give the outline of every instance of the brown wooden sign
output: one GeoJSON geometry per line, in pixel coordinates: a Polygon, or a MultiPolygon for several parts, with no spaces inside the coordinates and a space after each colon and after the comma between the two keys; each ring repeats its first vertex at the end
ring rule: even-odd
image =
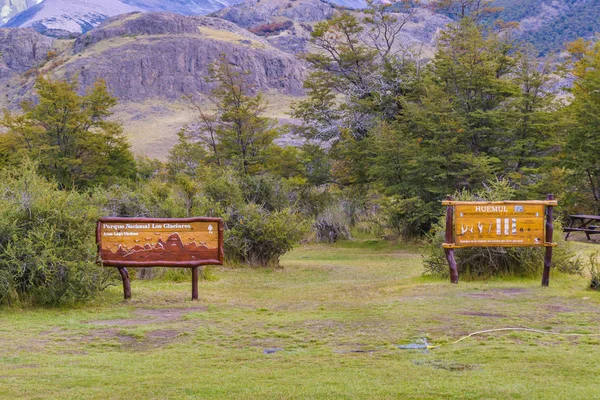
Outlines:
{"type": "Polygon", "coordinates": [[[181,267],[193,269],[193,298],[197,300],[197,267],[205,265],[223,265],[223,221],[219,218],[211,218],[199,217],[180,219],[145,218],[103,218],[98,221],[96,235],[99,254],[104,266],[113,267],[118,267],[124,282],[125,297],[130,298],[129,280],[126,267],[181,267]]]}
{"type": "Polygon", "coordinates": [[[448,207],[446,222],[446,243],[443,244],[450,267],[452,283],[458,283],[458,274],[454,257],[454,249],[470,247],[517,247],[522,246],[547,248],[544,269],[543,286],[548,285],[553,243],[552,238],[553,231],[552,212],[557,203],[553,195],[549,195],[546,201],[512,201],[490,202],[462,202],[449,199],[441,203],[448,207]]]}

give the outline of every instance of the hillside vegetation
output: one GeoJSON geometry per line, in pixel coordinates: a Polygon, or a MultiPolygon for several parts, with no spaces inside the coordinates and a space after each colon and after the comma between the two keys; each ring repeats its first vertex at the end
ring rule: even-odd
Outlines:
{"type": "Polygon", "coordinates": [[[528,0],[495,0],[494,5],[505,8],[497,16],[506,21],[519,21],[523,30],[521,38],[526,41],[531,43],[543,54],[562,51],[566,43],[571,42],[580,37],[591,40],[600,29],[600,3],[595,0],[588,0],[584,1],[574,0],[546,1],[528,0]]]}

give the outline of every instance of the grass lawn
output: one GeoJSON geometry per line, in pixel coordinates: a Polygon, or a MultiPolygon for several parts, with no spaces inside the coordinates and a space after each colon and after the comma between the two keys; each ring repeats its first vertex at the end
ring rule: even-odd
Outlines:
{"type": "MultiPolygon", "coordinates": [[[[540,278],[465,282],[455,286],[443,281],[422,277],[420,248],[368,240],[328,246],[305,245],[284,256],[281,269],[212,268],[210,275],[213,279],[200,282],[200,301],[190,301],[190,282],[132,281],[133,301],[123,302],[120,287],[111,288],[96,302],[72,308],[50,309],[0,309],[0,397],[8,399],[81,399],[220,398],[251,399],[358,398],[437,399],[600,399],[600,336],[562,336],[523,332],[502,332],[477,336],[453,345],[453,341],[473,331],[505,327],[526,327],[557,332],[600,333],[600,293],[586,290],[587,278],[561,275],[553,271],[549,288],[540,287],[540,278]],[[398,349],[396,345],[412,343],[422,338],[439,347],[428,352],[398,349]]],[[[582,252],[591,252],[595,245],[576,244],[582,252]]]]}

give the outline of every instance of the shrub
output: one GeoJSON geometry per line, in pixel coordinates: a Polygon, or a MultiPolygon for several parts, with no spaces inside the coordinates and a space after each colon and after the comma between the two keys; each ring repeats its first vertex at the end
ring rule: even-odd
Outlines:
{"type": "Polygon", "coordinates": [[[24,303],[42,305],[56,305],[90,298],[108,286],[115,275],[113,269],[106,269],[98,266],[94,236],[95,224],[99,214],[86,195],[71,191],[60,191],[55,183],[50,183],[36,174],[36,164],[26,161],[19,170],[4,170],[0,172],[0,303],[24,303]]]}
{"type": "Polygon", "coordinates": [[[260,205],[252,204],[246,204],[239,209],[230,211],[226,218],[225,235],[225,254],[230,260],[257,266],[278,266],[280,256],[293,248],[294,244],[298,243],[307,231],[307,225],[300,215],[289,209],[269,212],[260,205]]]}
{"type": "Polygon", "coordinates": [[[259,36],[271,36],[276,35],[280,33],[293,27],[293,22],[290,20],[286,20],[286,21],[263,24],[249,28],[249,31],[259,36]]]}
{"type": "Polygon", "coordinates": [[[287,184],[280,178],[266,174],[254,176],[252,175],[247,175],[240,178],[240,186],[245,198],[246,203],[250,203],[259,204],[269,211],[280,210],[290,206],[287,197],[288,191],[287,184]]]}
{"type": "Polygon", "coordinates": [[[426,232],[429,225],[431,216],[433,212],[431,209],[431,204],[427,204],[418,197],[407,198],[403,198],[399,196],[391,196],[383,199],[380,203],[379,211],[384,230],[387,234],[388,238],[393,239],[400,237],[405,240],[409,240],[418,237],[422,237],[426,232]]]}
{"type": "Polygon", "coordinates": [[[600,271],[598,267],[598,252],[594,252],[596,253],[591,254],[589,260],[589,267],[591,279],[590,280],[590,289],[598,291],[600,290],[600,271]]]}
{"type": "Polygon", "coordinates": [[[318,242],[323,242],[334,243],[341,239],[351,239],[349,220],[345,212],[338,206],[333,206],[328,208],[318,215],[312,227],[318,242]]]}
{"type": "Polygon", "coordinates": [[[96,188],[92,193],[92,201],[101,209],[102,217],[145,217],[168,218],[186,217],[189,199],[185,196],[189,194],[178,185],[168,184],[155,178],[137,185],[115,185],[108,188],[96,188]]]}
{"type": "MultiPolygon", "coordinates": [[[[501,247],[474,247],[472,248],[456,249],[455,254],[459,276],[463,279],[481,279],[496,275],[530,277],[539,276],[543,267],[544,253],[544,248],[522,247],[507,248],[501,247]]],[[[425,249],[424,260],[425,274],[447,277],[450,273],[442,245],[445,240],[445,215],[433,226],[428,239],[428,244],[425,249]]],[[[562,272],[574,274],[582,274],[582,263],[573,250],[570,243],[564,241],[562,234],[562,226],[560,221],[555,221],[553,242],[558,243],[553,252],[553,267],[562,272]]],[[[514,192],[506,181],[498,181],[489,184],[486,189],[475,194],[464,192],[456,194],[455,199],[465,201],[491,201],[510,200],[514,192]]]]}

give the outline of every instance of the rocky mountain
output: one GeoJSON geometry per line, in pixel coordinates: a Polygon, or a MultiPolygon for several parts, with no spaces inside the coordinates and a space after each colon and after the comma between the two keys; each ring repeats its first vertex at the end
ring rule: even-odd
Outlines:
{"type": "Polygon", "coordinates": [[[204,15],[236,3],[242,0],[41,0],[26,0],[29,5],[26,9],[5,22],[5,27],[32,27],[41,33],[52,36],[67,37],[84,33],[92,29],[109,17],[136,11],[147,12],[171,12],[186,15],[204,15]]]}
{"type": "Polygon", "coordinates": [[[0,29],[0,81],[6,81],[18,77],[35,66],[47,60],[47,54],[53,47],[54,40],[45,36],[41,35],[32,29],[0,29]]]}
{"type": "Polygon", "coordinates": [[[74,33],[78,34],[88,31],[110,16],[132,12],[141,10],[139,8],[123,3],[118,0],[44,0],[44,1],[20,13],[8,21],[4,27],[31,27],[41,33],[52,36],[66,37],[74,33]]]}
{"type": "Polygon", "coordinates": [[[23,11],[39,3],[44,0],[0,0],[0,27],[14,16],[23,11]]]}
{"type": "MultiPolygon", "coordinates": [[[[314,24],[333,17],[336,7],[331,4],[318,0],[305,0],[292,2],[285,0],[248,0],[237,5],[220,10],[212,15],[232,22],[258,35],[263,37],[275,47],[290,53],[298,53],[305,52],[310,50],[309,40],[314,24]]],[[[403,46],[409,46],[413,45],[424,46],[423,51],[426,57],[431,54],[437,32],[445,27],[451,20],[447,17],[433,12],[429,9],[418,9],[404,28],[401,34],[402,40],[397,42],[403,46]]],[[[404,18],[401,14],[397,14],[400,20],[404,18]]]]}
{"type": "MultiPolygon", "coordinates": [[[[0,26],[13,27],[32,27],[42,33],[53,36],[66,37],[75,34],[85,33],[107,18],[121,14],[135,11],[152,12],[171,12],[186,15],[205,15],[244,1],[245,0],[0,0],[0,26]]],[[[316,0],[326,5],[331,4],[351,8],[362,8],[366,6],[366,0],[316,0]]]]}
{"type": "MultiPolygon", "coordinates": [[[[220,11],[212,16],[186,16],[170,13],[132,12],[104,19],[97,27],[75,38],[55,38],[40,34],[41,27],[0,29],[0,108],[17,109],[22,100],[32,98],[36,75],[43,74],[58,78],[78,79],[82,93],[99,79],[105,80],[109,89],[119,100],[115,118],[122,122],[132,142],[134,151],[163,159],[177,140],[176,134],[185,124],[195,123],[195,112],[186,98],[191,96],[204,103],[214,85],[206,80],[210,66],[223,54],[231,64],[251,73],[247,77],[256,88],[264,93],[270,104],[266,114],[283,122],[289,122],[289,105],[304,94],[303,83],[306,73],[306,66],[296,53],[308,50],[310,34],[315,24],[334,15],[336,8],[320,0],[250,0],[220,11]]],[[[436,35],[450,19],[423,9],[408,22],[401,45],[417,44],[431,53],[436,35]]],[[[107,0],[102,3],[107,8],[114,1],[120,7],[138,7],[142,0],[127,0],[128,4],[115,0],[107,0]]],[[[46,0],[30,9],[33,13],[38,7],[67,0],[46,0]]],[[[98,0],[73,0],[71,4],[78,2],[90,4],[98,0]]],[[[71,21],[84,31],[86,24],[71,21]]],[[[286,137],[284,143],[295,143],[295,139],[286,137]]],[[[101,8],[93,8],[100,15],[105,15],[101,8]]],[[[167,0],[155,0],[155,5],[167,0]]]]}
{"type": "Polygon", "coordinates": [[[231,63],[250,73],[247,78],[259,89],[265,91],[274,90],[284,94],[295,96],[303,94],[302,85],[305,71],[303,63],[291,55],[275,49],[264,39],[230,22],[218,18],[202,17],[189,17],[168,13],[138,13],[122,15],[109,19],[93,30],[73,41],[55,40],[40,34],[31,29],[0,29],[0,74],[5,78],[18,77],[23,86],[15,86],[13,92],[9,91],[8,97],[17,97],[16,93],[22,93],[29,82],[23,75],[32,68],[39,66],[44,73],[64,78],[77,78],[83,91],[99,79],[104,79],[110,91],[122,101],[139,101],[157,97],[169,100],[176,100],[186,96],[209,92],[213,86],[205,80],[209,68],[221,55],[225,55],[231,63]]]}
{"type": "Polygon", "coordinates": [[[495,5],[505,9],[497,16],[507,21],[519,21],[521,36],[524,40],[535,45],[542,54],[564,50],[564,44],[580,37],[588,39],[594,38],[596,32],[600,32],[600,0],[496,0],[495,5]]]}
{"type": "Polygon", "coordinates": [[[291,2],[283,0],[248,0],[243,3],[219,11],[212,15],[232,22],[239,26],[265,38],[274,46],[289,53],[298,53],[306,51],[312,29],[312,25],[318,22],[332,18],[335,9],[331,4],[318,0],[307,0],[291,2]]]}
{"type": "Polygon", "coordinates": [[[225,55],[229,62],[250,73],[247,79],[263,91],[275,90],[287,95],[301,95],[304,72],[304,65],[294,57],[271,47],[267,41],[232,23],[217,18],[201,17],[189,17],[168,13],[134,13],[111,18],[94,30],[78,38],[73,45],[73,56],[53,71],[57,74],[68,77],[77,76],[83,87],[88,87],[99,78],[106,80],[110,90],[122,101],[136,101],[156,97],[175,100],[183,96],[209,92],[213,86],[205,81],[209,68],[221,55],[225,55]]]}
{"type": "Polygon", "coordinates": [[[210,66],[223,54],[234,65],[245,71],[249,71],[248,80],[273,99],[274,117],[286,117],[280,109],[287,109],[288,99],[303,95],[305,65],[293,55],[274,48],[268,41],[228,21],[210,17],[191,17],[167,13],[141,13],[137,12],[110,18],[95,29],[74,40],[55,39],[42,35],[30,28],[0,29],[0,109],[4,107],[16,109],[22,100],[30,98],[36,75],[42,73],[58,78],[76,78],[80,84],[82,93],[98,79],[105,79],[109,90],[120,99],[116,118],[123,122],[131,138],[135,151],[163,158],[177,139],[176,134],[183,125],[194,121],[195,114],[183,98],[187,96],[196,96],[201,100],[214,86],[206,80],[210,66]]]}

